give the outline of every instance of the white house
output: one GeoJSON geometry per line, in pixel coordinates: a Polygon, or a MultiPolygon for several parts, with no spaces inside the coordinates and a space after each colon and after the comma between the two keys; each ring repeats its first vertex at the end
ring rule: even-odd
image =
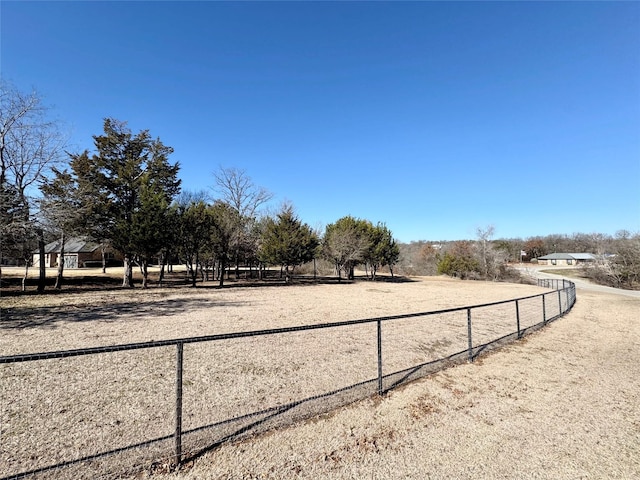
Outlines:
{"type": "Polygon", "coordinates": [[[596,258],[593,254],[587,253],[555,253],[547,255],[538,258],[538,263],[542,265],[563,266],[572,266],[592,262],[596,260],[596,258]]]}

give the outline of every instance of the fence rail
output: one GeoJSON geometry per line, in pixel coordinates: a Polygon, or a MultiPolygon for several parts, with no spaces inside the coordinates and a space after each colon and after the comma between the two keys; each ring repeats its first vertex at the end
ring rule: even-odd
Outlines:
{"type": "Polygon", "coordinates": [[[0,356],[0,416],[0,480],[19,478],[109,478],[162,462],[176,465],[226,441],[239,438],[317,414],[376,393],[380,395],[395,387],[458,362],[471,361],[486,351],[543,326],[568,312],[576,302],[575,286],[571,281],[540,279],[537,285],[554,291],[515,299],[457,308],[375,318],[71,350],[0,356]],[[78,444],[79,433],[47,447],[47,437],[56,431],[56,420],[75,408],[75,428],[104,432],[98,443],[78,444]],[[119,384],[103,371],[102,365],[123,362],[119,384]],[[130,460],[101,465],[101,460],[129,453],[130,460]],[[124,418],[97,427],[98,419],[104,423],[111,416],[124,418]],[[60,389],[60,382],[79,385],[77,393],[72,387],[60,389]],[[145,413],[132,414],[122,415],[123,408],[145,413]],[[269,407],[265,396],[277,391],[269,407]],[[96,397],[83,406],[81,396],[96,397]],[[103,400],[105,411],[92,411],[103,400]],[[52,408],[51,395],[61,403],[52,408]],[[304,379],[299,385],[285,378],[304,379]],[[144,400],[147,408],[156,408],[159,412],[145,411],[144,400]],[[301,348],[304,355],[290,353],[301,348]],[[42,425],[42,415],[51,414],[42,425]],[[173,367],[175,375],[165,375],[173,367]],[[242,362],[235,362],[235,357],[243,357],[242,362]]]}

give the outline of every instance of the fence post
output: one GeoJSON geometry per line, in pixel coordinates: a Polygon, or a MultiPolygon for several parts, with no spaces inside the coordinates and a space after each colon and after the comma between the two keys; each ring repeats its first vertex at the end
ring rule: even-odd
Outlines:
{"type": "Polygon", "coordinates": [[[382,337],[381,324],[381,320],[377,320],[377,346],[378,368],[378,394],[381,395],[383,394],[383,379],[382,372],[383,374],[382,361],[382,337]]]}
{"type": "Polygon", "coordinates": [[[471,309],[467,307],[467,313],[468,347],[468,353],[469,361],[473,363],[473,350],[472,335],[471,314],[471,309]]]}
{"type": "Polygon", "coordinates": [[[521,337],[520,318],[519,306],[519,302],[517,299],[515,302],[516,311],[517,331],[517,338],[520,339],[521,337]]]}
{"type": "Polygon", "coordinates": [[[182,433],[182,406],[183,394],[182,390],[183,384],[183,342],[179,342],[175,345],[177,346],[176,359],[176,402],[175,421],[176,425],[175,430],[175,453],[177,465],[181,465],[182,447],[181,437],[182,433]]]}
{"type": "Polygon", "coordinates": [[[546,309],[545,298],[545,294],[542,294],[542,301],[543,319],[543,323],[545,326],[547,322],[546,317],[546,309]]]}

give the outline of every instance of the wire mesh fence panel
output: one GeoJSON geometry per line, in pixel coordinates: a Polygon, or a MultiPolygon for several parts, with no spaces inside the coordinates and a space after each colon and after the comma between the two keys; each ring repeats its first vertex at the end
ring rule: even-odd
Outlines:
{"type": "Polygon", "coordinates": [[[544,300],[544,306],[545,320],[550,320],[555,318],[560,315],[560,310],[558,292],[554,291],[549,293],[543,294],[544,300]]]}
{"type": "Polygon", "coordinates": [[[109,478],[140,464],[146,458],[149,462],[162,456],[162,452],[147,446],[136,452],[131,447],[171,433],[172,426],[166,422],[172,411],[174,382],[167,348],[107,353],[0,365],[1,379],[2,438],[0,456],[0,478],[13,476],[25,472],[40,471],[37,478],[109,478]],[[111,456],[107,453],[116,451],[120,454],[111,456]]]}
{"type": "Polygon", "coordinates": [[[561,291],[562,299],[562,313],[566,313],[572,307],[575,302],[575,288],[568,287],[561,291]]]}
{"type": "Polygon", "coordinates": [[[355,325],[224,340],[185,345],[184,365],[183,412],[184,449],[187,457],[203,446],[238,438],[324,412],[375,392],[376,365],[376,336],[375,323],[355,325]]]}
{"type": "Polygon", "coordinates": [[[434,314],[403,319],[396,319],[382,322],[382,353],[383,373],[385,377],[384,388],[386,390],[398,384],[427,374],[445,365],[431,365],[438,361],[444,362],[457,353],[467,350],[467,326],[465,309],[451,312],[434,314]]]}
{"type": "Polygon", "coordinates": [[[576,299],[576,289],[574,284],[570,289],[571,294],[570,297],[570,304],[572,307],[575,303],[576,299]]]}
{"type": "Polygon", "coordinates": [[[521,330],[523,331],[535,325],[537,325],[543,322],[542,296],[537,296],[535,297],[522,299],[518,301],[519,308],[520,326],[521,330]]]}
{"type": "Polygon", "coordinates": [[[486,345],[512,334],[517,333],[515,302],[508,302],[504,303],[471,308],[472,339],[474,347],[486,345]]]}
{"type": "Polygon", "coordinates": [[[555,289],[562,289],[565,282],[561,279],[560,280],[556,279],[538,279],[538,285],[546,288],[555,289]]]}
{"type": "Polygon", "coordinates": [[[571,291],[569,287],[565,289],[560,292],[561,298],[562,313],[564,313],[569,310],[570,306],[570,293],[571,291]]]}

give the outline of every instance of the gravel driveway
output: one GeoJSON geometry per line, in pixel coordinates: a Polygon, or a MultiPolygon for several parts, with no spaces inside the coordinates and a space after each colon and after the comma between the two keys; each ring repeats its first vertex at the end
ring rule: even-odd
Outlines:
{"type": "MultiPolygon", "coordinates": [[[[574,277],[568,279],[575,283],[578,290],[614,294],[638,298],[640,298],[640,291],[635,291],[598,285],[583,279],[573,278],[574,277]]],[[[554,267],[535,265],[528,265],[525,267],[520,267],[516,266],[515,268],[525,274],[534,278],[543,278],[550,279],[567,278],[562,276],[548,273],[548,271],[554,267]]],[[[569,269],[572,267],[563,267],[563,270],[569,269]]],[[[579,267],[572,268],[578,270],[579,267]]]]}

